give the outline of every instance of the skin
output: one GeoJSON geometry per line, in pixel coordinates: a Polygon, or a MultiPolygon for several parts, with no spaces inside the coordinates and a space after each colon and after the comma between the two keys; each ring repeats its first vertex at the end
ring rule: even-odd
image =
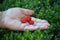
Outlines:
{"type": "Polygon", "coordinates": [[[25,29],[20,27],[20,23],[19,23],[21,18],[22,18],[28,15],[31,15],[35,12],[32,10],[21,8],[11,8],[5,11],[1,12],[0,11],[0,16],[1,14],[0,19],[0,28],[6,28],[12,30],[19,30],[23,31],[25,29]],[[16,27],[15,23],[16,21],[17,25],[16,27]]]}
{"type": "MultiPolygon", "coordinates": [[[[11,8],[5,11],[1,12],[0,13],[0,28],[6,28],[11,30],[24,31],[26,29],[31,30],[29,31],[37,30],[35,29],[40,28],[41,30],[41,28],[36,26],[34,29],[34,27],[30,28],[32,27],[25,27],[21,26],[23,27],[19,26],[21,25],[20,19],[28,15],[30,15],[34,14],[34,11],[32,10],[21,8],[11,8]]],[[[21,24],[24,25],[29,25],[27,23],[25,24],[21,24]]],[[[45,28],[46,29],[49,27],[45,28]]],[[[43,27],[42,29],[44,29],[43,27]]],[[[47,22],[46,21],[46,23],[47,23],[47,22]]]]}

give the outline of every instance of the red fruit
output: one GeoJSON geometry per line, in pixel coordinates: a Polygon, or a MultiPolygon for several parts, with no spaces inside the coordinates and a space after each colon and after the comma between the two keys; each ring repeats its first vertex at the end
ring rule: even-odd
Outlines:
{"type": "Polygon", "coordinates": [[[21,21],[22,23],[26,23],[26,21],[27,23],[26,18],[22,18],[21,21]]]}
{"type": "Polygon", "coordinates": [[[30,19],[29,24],[33,25],[35,23],[33,22],[35,21],[31,20],[30,19]]]}
{"type": "Polygon", "coordinates": [[[30,16],[26,16],[26,20],[29,21],[31,20],[31,17],[30,16]]]}

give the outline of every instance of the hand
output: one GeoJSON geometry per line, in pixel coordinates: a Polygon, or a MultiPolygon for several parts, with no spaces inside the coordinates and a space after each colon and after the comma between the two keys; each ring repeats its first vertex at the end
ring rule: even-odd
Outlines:
{"type": "Polygon", "coordinates": [[[21,24],[20,19],[28,15],[31,15],[35,12],[32,10],[20,8],[11,8],[3,12],[3,15],[2,22],[4,26],[4,28],[6,28],[12,30],[25,31],[23,30],[27,29],[31,31],[36,30],[38,28],[42,29],[40,30],[47,29],[49,25],[49,23],[45,20],[46,21],[38,19],[33,17],[31,17],[33,21],[34,19],[35,24],[34,22],[34,26],[32,25],[27,24],[29,23],[22,23],[21,24]],[[42,25],[42,26],[41,27],[41,25],[42,25]]]}
{"type": "Polygon", "coordinates": [[[3,12],[3,19],[2,20],[4,27],[5,28],[13,30],[24,30],[24,27],[21,27],[20,19],[23,17],[25,17],[27,15],[31,15],[35,12],[32,10],[20,8],[11,8],[3,12]]]}

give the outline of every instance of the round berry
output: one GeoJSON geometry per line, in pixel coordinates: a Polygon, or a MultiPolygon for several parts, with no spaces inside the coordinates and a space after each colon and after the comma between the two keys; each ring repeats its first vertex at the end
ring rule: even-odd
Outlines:
{"type": "Polygon", "coordinates": [[[26,18],[22,18],[21,21],[22,23],[26,23],[26,21],[27,23],[26,18]]]}
{"type": "Polygon", "coordinates": [[[31,17],[30,16],[26,16],[26,20],[29,21],[31,20],[31,17]]]}
{"type": "Polygon", "coordinates": [[[35,21],[31,20],[30,19],[29,24],[33,25],[35,23],[33,22],[35,21]]]}

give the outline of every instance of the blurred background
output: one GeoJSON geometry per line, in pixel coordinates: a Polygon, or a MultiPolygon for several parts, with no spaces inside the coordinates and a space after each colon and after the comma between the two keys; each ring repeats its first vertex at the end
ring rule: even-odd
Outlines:
{"type": "Polygon", "coordinates": [[[30,32],[29,30],[23,31],[25,32],[17,31],[13,31],[5,29],[0,29],[0,40],[60,40],[60,0],[0,0],[0,11],[4,11],[10,8],[17,7],[30,9],[35,11],[35,14],[31,15],[34,17],[42,19],[46,19],[51,25],[50,25],[49,29],[45,30],[41,30],[37,29],[36,31],[30,32]]]}

